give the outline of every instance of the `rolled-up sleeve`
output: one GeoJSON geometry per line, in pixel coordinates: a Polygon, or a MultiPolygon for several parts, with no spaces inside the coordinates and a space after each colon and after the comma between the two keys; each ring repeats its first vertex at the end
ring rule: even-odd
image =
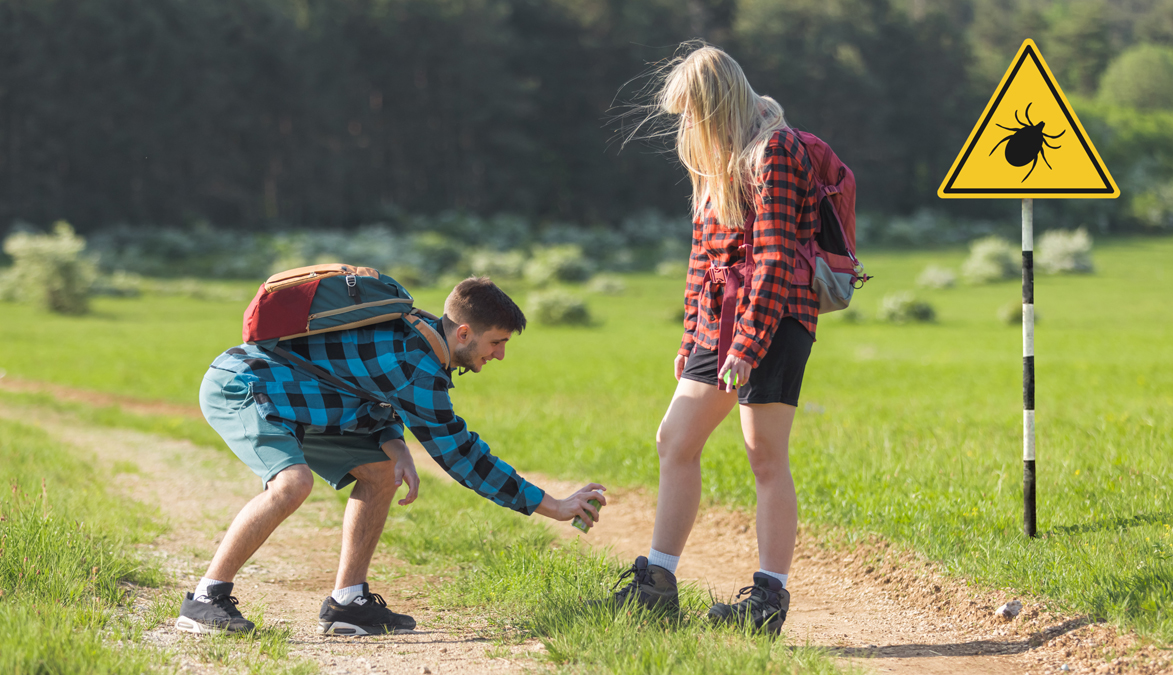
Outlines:
{"type": "Polygon", "coordinates": [[[475,433],[469,431],[464,420],[454,413],[448,391],[448,383],[441,378],[422,372],[405,388],[399,392],[396,407],[411,432],[423,445],[429,454],[455,481],[497,504],[528,515],[535,511],[544,497],[544,491],[524,479],[508,464],[492,454],[487,444],[475,433]]]}

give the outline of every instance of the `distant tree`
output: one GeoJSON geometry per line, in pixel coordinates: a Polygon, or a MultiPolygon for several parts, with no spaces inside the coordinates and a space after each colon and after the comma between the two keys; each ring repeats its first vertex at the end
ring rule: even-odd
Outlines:
{"type": "Polygon", "coordinates": [[[1130,107],[1141,110],[1173,110],[1173,48],[1149,44],[1141,44],[1128,49],[1114,59],[1102,75],[1099,88],[1098,98],[1105,103],[1130,107]]]}

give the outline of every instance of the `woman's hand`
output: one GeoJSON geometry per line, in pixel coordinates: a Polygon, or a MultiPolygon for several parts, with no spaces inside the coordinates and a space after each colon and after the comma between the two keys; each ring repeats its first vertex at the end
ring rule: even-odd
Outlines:
{"type": "Polygon", "coordinates": [[[416,500],[420,483],[417,471],[411,454],[404,441],[400,439],[386,442],[380,447],[390,459],[395,462],[394,477],[396,491],[406,481],[409,488],[408,494],[397,503],[404,506],[411,504],[416,500]]]}
{"type": "Polygon", "coordinates": [[[685,368],[688,357],[678,354],[675,358],[674,365],[675,379],[679,381],[685,368]]]}
{"type": "Polygon", "coordinates": [[[607,488],[595,482],[587,485],[565,499],[557,500],[547,493],[535,512],[541,515],[560,521],[567,521],[572,519],[576,516],[581,516],[588,529],[599,520],[598,509],[587,502],[592,499],[596,500],[602,505],[606,505],[606,499],[602,493],[607,488]]]}
{"type": "Polygon", "coordinates": [[[718,385],[723,391],[730,392],[735,391],[737,387],[747,384],[752,370],[748,362],[730,353],[718,374],[718,385]],[[729,373],[730,378],[727,385],[724,381],[725,373],[729,373]]]}

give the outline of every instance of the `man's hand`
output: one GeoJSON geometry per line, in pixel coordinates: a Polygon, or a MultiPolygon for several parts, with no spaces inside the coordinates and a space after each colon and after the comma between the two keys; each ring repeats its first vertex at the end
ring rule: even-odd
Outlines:
{"type": "Polygon", "coordinates": [[[405,506],[414,502],[418,495],[419,479],[411,454],[404,441],[400,439],[386,442],[380,447],[395,464],[394,476],[396,491],[406,481],[410,490],[404,499],[399,500],[399,505],[405,506]]]}
{"type": "Polygon", "coordinates": [[[541,515],[560,521],[567,521],[572,519],[576,516],[581,516],[588,529],[599,520],[599,514],[597,509],[588,503],[590,499],[595,499],[602,505],[606,505],[606,499],[602,493],[607,489],[598,483],[590,483],[565,499],[557,500],[547,493],[535,512],[541,515]]]}

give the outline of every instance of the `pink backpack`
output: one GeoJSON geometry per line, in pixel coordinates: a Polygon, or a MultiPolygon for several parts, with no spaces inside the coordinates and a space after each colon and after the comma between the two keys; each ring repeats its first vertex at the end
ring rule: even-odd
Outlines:
{"type": "Polygon", "coordinates": [[[798,263],[792,283],[801,286],[809,286],[817,293],[820,303],[819,312],[823,314],[848,308],[854,291],[871,278],[855,256],[856,242],[855,212],[856,184],[853,173],[836,155],[831,147],[812,133],[792,130],[806,150],[814,171],[814,184],[818,204],[819,224],[811,241],[798,247],[798,263]]]}

